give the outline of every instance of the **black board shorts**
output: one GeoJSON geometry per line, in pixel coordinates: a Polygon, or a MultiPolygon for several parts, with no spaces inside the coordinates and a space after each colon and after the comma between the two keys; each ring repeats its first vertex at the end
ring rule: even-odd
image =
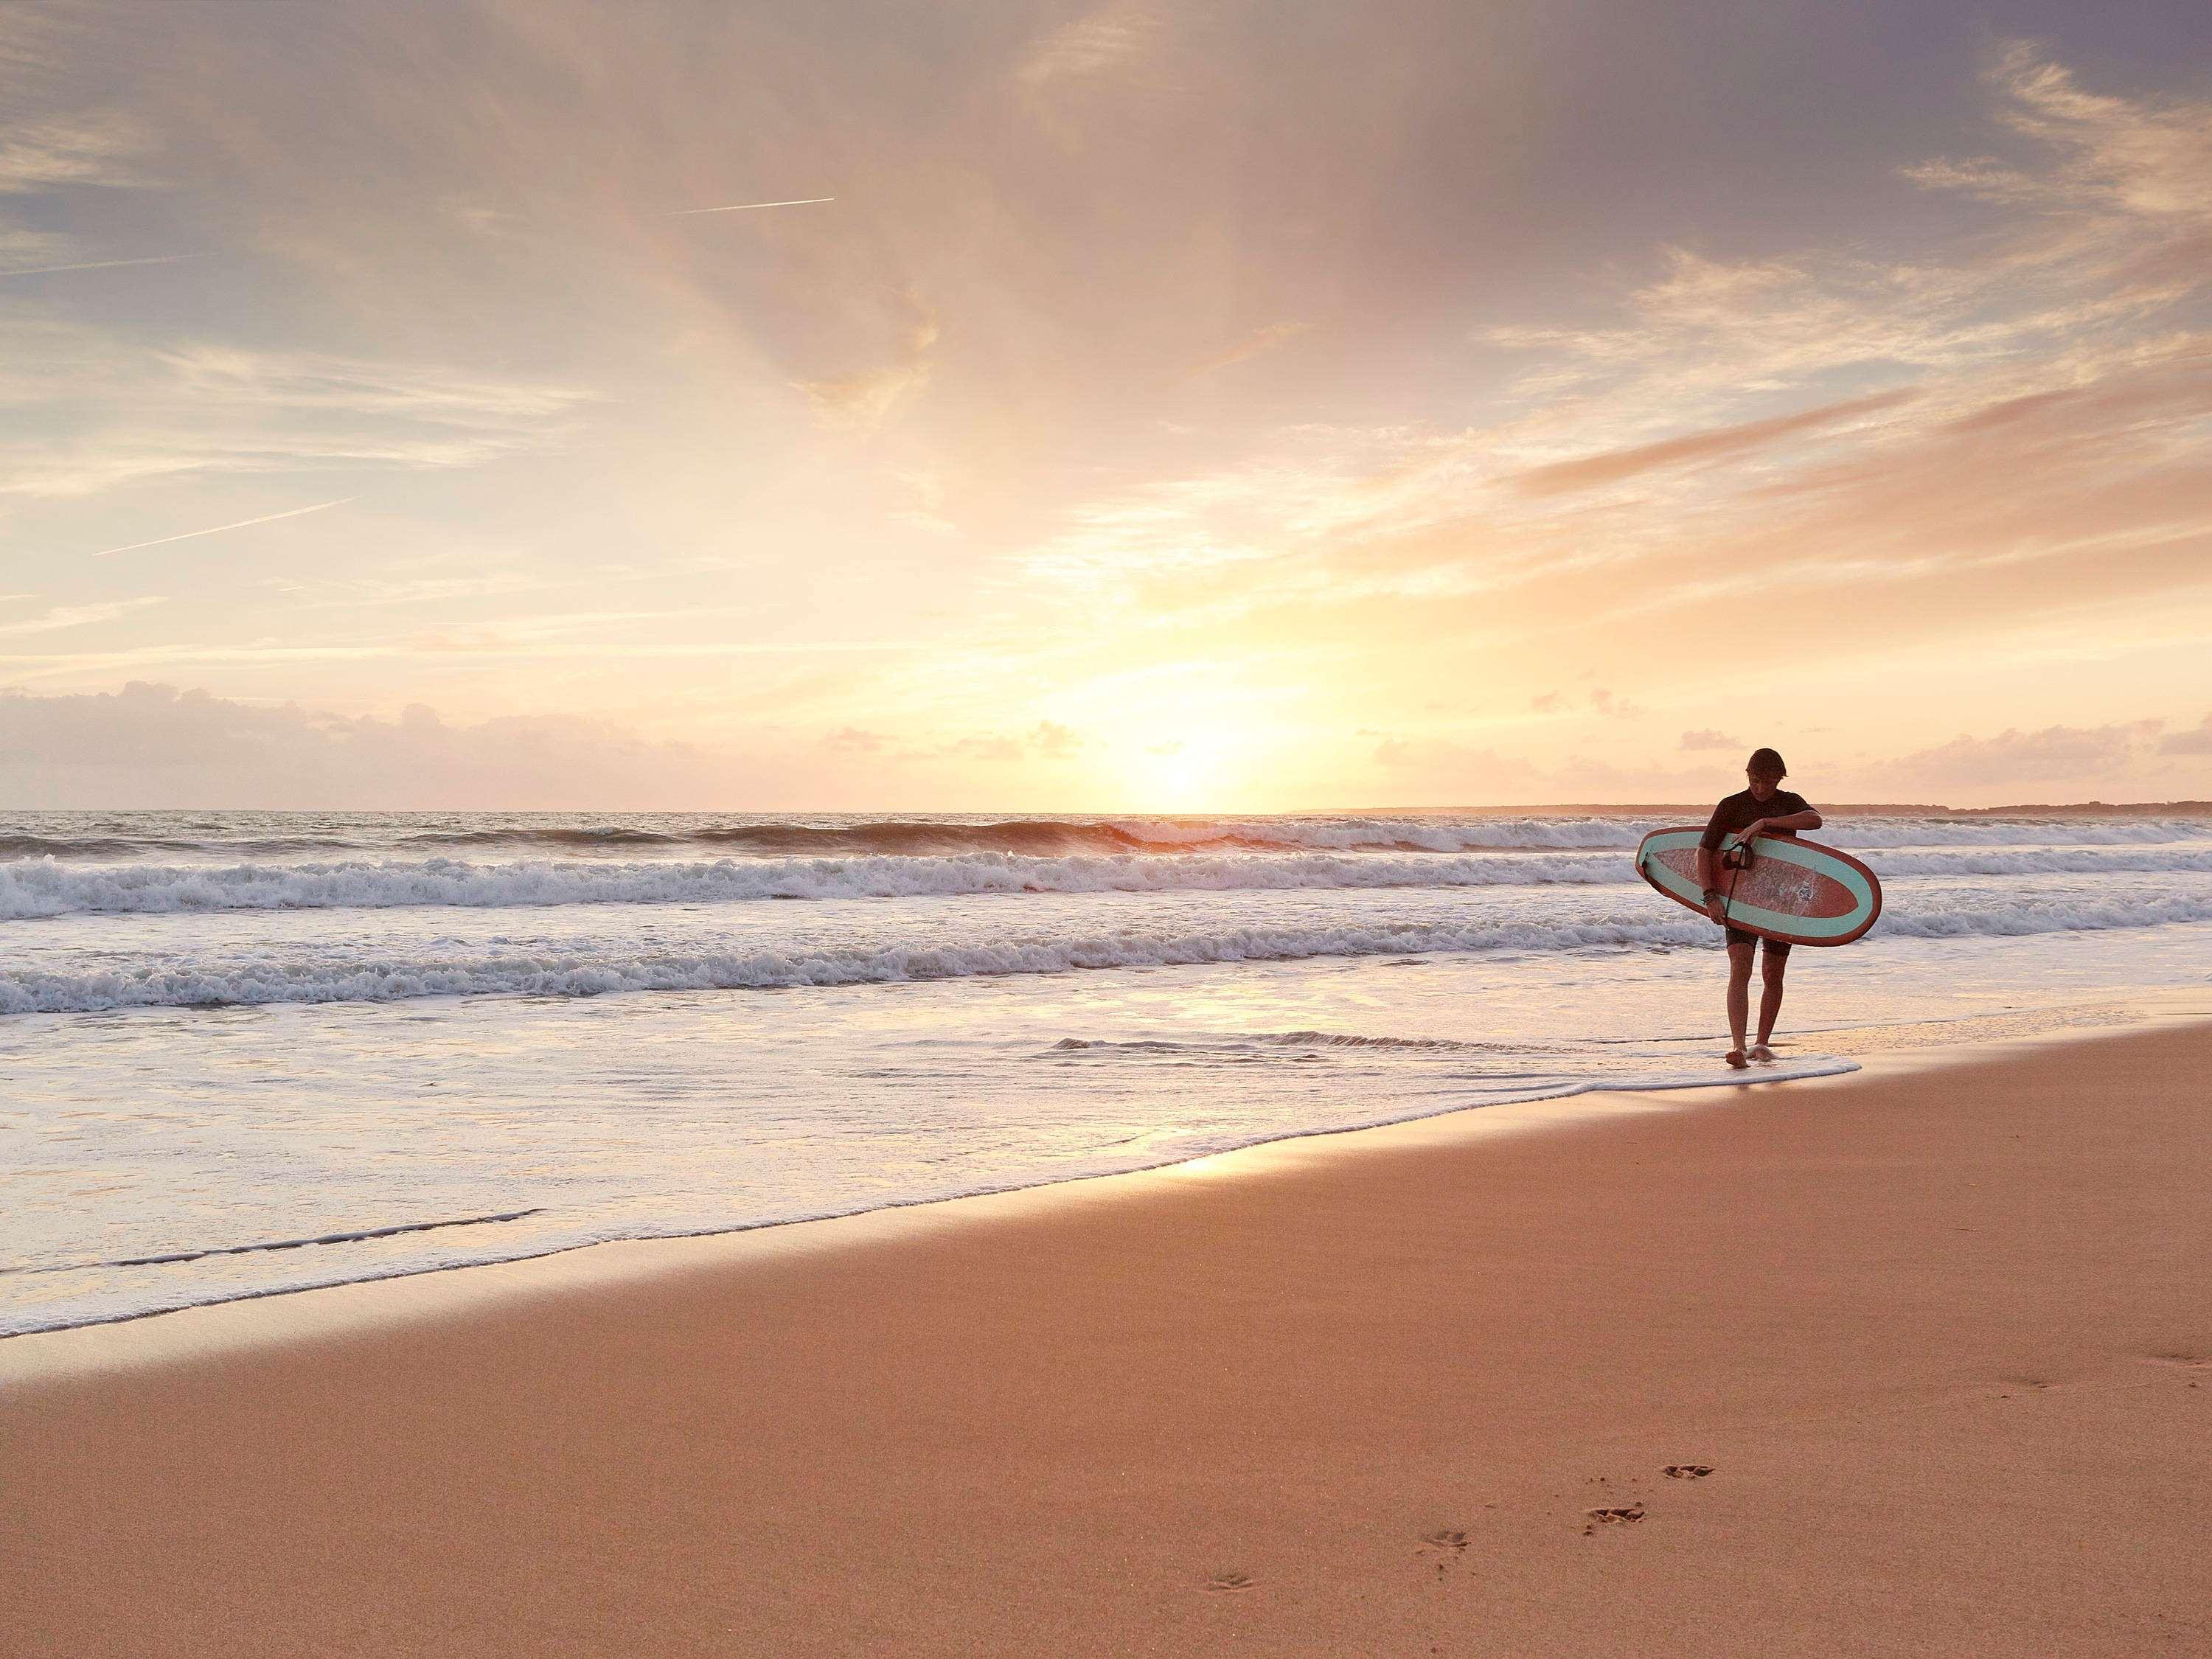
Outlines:
{"type": "MultiPolygon", "coordinates": [[[[1749,945],[1759,942],[1763,936],[1734,927],[1726,927],[1726,943],[1729,945],[1749,945]]],[[[1792,948],[1791,942],[1768,939],[1764,940],[1766,954],[1778,957],[1786,957],[1792,948]]]]}

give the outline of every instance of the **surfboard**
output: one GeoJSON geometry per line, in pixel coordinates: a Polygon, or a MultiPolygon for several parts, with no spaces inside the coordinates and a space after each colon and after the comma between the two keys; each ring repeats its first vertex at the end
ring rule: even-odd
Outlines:
{"type": "MultiPolygon", "coordinates": [[[[1879,878],[1863,862],[1836,849],[1796,837],[1759,836],[1751,842],[1747,865],[1717,872],[1729,925],[1777,941],[1821,946],[1846,945],[1862,937],[1879,918],[1882,902],[1879,878]]],[[[1655,830],[1642,839],[1635,863],[1642,877],[1661,893],[1703,915],[1705,910],[1697,872],[1697,853],[1704,826],[1681,826],[1655,830]]],[[[1731,837],[1723,853],[1736,844],[1731,837]]]]}

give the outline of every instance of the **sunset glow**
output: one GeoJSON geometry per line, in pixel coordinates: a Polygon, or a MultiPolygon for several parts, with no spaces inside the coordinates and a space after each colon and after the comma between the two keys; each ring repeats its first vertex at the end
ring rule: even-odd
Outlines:
{"type": "Polygon", "coordinates": [[[839,9],[511,0],[299,9],[213,1],[189,7],[53,3],[0,10],[0,784],[24,803],[1184,810],[1706,799],[1765,741],[1823,799],[1980,802],[2212,796],[2212,86],[2158,7],[2022,15],[2000,31],[1903,7],[1814,17],[1771,40],[1607,3],[1535,29],[1492,9],[917,8],[894,30],[839,9]]]}

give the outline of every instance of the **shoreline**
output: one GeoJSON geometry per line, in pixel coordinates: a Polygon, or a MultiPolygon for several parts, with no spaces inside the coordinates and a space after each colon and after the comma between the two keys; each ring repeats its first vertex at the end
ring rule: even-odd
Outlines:
{"type": "Polygon", "coordinates": [[[951,1225],[1029,1197],[1048,1204],[1080,1189],[1139,1183],[1199,1167],[1226,1176],[1265,1170],[1270,1154],[1300,1143],[1349,1142],[1437,1125],[1452,1139],[1553,1127],[1620,1112],[1622,1103],[1652,1099],[1651,1109],[1698,1109],[1754,1087],[1761,1092],[1932,1067],[1974,1064],[2027,1043],[2066,1043],[2156,1029],[2175,1019],[2212,1021],[2212,994],[2169,987],[2132,998],[2132,1011],[2117,1022],[2096,1018],[2123,1006],[2106,998],[1986,1016],[1940,1018],[1900,1024],[1814,1029],[1796,1035],[1808,1042],[1826,1035],[1879,1036],[1884,1045],[1844,1059],[1845,1067],[1817,1074],[1632,1089],[1592,1086],[1536,1099],[1437,1108],[1407,1116],[1285,1132],[1224,1150],[1133,1169],[707,1231],[595,1241],[501,1258],[264,1291],[0,1336],[0,1395],[14,1383],[343,1334],[351,1329],[439,1317],[447,1308],[477,1308],[485,1296],[556,1294],[565,1286],[687,1269],[717,1247],[828,1249],[897,1234],[901,1223],[919,1215],[951,1225]],[[476,1274],[499,1275],[467,1286],[422,1283],[476,1274]],[[1936,1031],[1966,1031],[1966,1043],[1942,1043],[1936,1031]],[[97,1334],[145,1328],[107,1341],[97,1334]],[[759,1235],[798,1233],[798,1237],[763,1243],[759,1235]],[[601,1251],[631,1256],[618,1266],[601,1251]]]}
{"type": "MultiPolygon", "coordinates": [[[[1638,1109],[1691,1110],[1725,1102],[1744,1091],[1773,1091],[1984,1062],[2027,1045],[2072,1043],[2160,1029],[2176,1020],[2212,1022],[2212,994],[2170,987],[2132,999],[2133,1012],[2116,1022],[2097,1019],[2123,1005],[2103,999],[1992,1015],[1832,1030],[1833,1034],[1880,1034],[1884,1045],[1846,1058],[1850,1069],[1808,1076],[1633,1090],[1592,1087],[1539,1099],[1449,1108],[1345,1127],[1290,1131],[1222,1151],[1139,1168],[701,1232],[599,1241],[500,1259],[289,1288],[0,1336],[0,1397],[13,1384],[326,1337],[479,1308],[506,1295],[557,1295],[568,1287],[638,1279],[714,1263],[727,1246],[737,1261],[761,1249],[828,1249],[898,1237],[908,1225],[927,1230],[1085,1194],[1110,1201],[1122,1188],[1192,1170],[1227,1176],[1264,1172],[1277,1155],[1305,1143],[1359,1147],[1367,1139],[1431,1131],[1450,1142],[1562,1127],[1638,1109]],[[1943,1042],[1936,1033],[1966,1030],[1965,1043],[1943,1042]],[[437,1282],[483,1274],[481,1282],[451,1285],[437,1282]]],[[[1807,1042],[1830,1033],[1816,1029],[1799,1034],[1807,1042]]]]}
{"type": "Polygon", "coordinates": [[[15,1366],[0,1395],[0,1531],[15,1547],[0,1612],[37,1653],[2131,1653],[2212,1646],[2212,1584],[2196,1521],[2212,1468],[2211,1028],[2179,1009],[2167,1024],[1771,1087],[1484,1109],[1345,1135],[1300,1138],[1156,1171],[684,1243],[621,1245],[1,1342],[76,1347],[72,1363],[15,1366]]]}

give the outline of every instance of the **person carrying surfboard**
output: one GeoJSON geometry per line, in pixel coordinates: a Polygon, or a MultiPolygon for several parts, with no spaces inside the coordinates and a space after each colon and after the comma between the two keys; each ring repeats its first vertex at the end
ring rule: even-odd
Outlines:
{"type": "Polygon", "coordinates": [[[1771,939],[1764,939],[1762,992],[1756,1043],[1746,1048],[1749,979],[1760,937],[1748,931],[1729,925],[1721,874],[1723,844],[1747,844],[1757,836],[1794,836],[1797,831],[1820,829],[1822,817],[1802,797],[1780,787],[1788,772],[1782,757],[1773,748],[1761,747],[1752,754],[1747,766],[1747,788],[1723,799],[1717,805],[1700,841],[1697,859],[1698,878],[1709,917],[1725,927],[1729,973],[1726,1005],[1733,1047],[1725,1057],[1730,1067],[1743,1069],[1753,1060],[1770,1061],[1776,1058],[1769,1046],[1782,1004],[1790,943],[1771,939]]]}

